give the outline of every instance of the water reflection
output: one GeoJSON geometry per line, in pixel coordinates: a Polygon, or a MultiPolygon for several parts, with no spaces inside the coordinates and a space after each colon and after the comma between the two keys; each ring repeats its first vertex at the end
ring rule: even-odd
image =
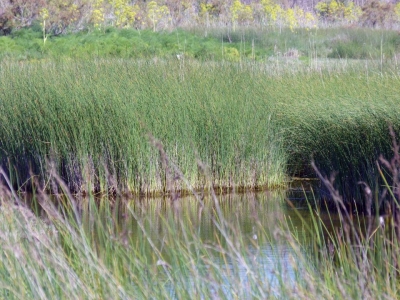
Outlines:
{"type": "MultiPolygon", "coordinates": [[[[217,197],[216,201],[209,197],[199,200],[194,197],[186,197],[173,201],[161,198],[157,199],[139,200],[131,201],[119,208],[120,227],[133,245],[140,245],[147,253],[149,264],[155,266],[170,266],[174,264],[174,258],[171,254],[171,238],[187,246],[187,252],[194,252],[199,250],[193,244],[200,240],[214,255],[209,258],[211,264],[217,264],[224,275],[235,274],[242,285],[246,286],[249,274],[254,267],[262,270],[264,282],[269,285],[272,295],[280,294],[276,290],[282,283],[283,277],[288,282],[295,280],[296,272],[294,272],[292,263],[296,256],[283,233],[293,235],[297,241],[301,243],[304,251],[314,238],[306,228],[305,223],[310,222],[310,212],[304,199],[289,206],[287,200],[290,195],[285,191],[254,193],[221,195],[217,197]],[[239,254],[244,256],[238,264],[235,254],[223,255],[225,249],[231,248],[230,243],[246,251],[239,254]],[[155,248],[159,250],[163,260],[153,253],[155,248]],[[134,213],[136,219],[131,217],[129,210],[134,213]],[[225,230],[220,230],[223,225],[225,230]],[[149,239],[152,245],[148,244],[149,239]]],[[[199,258],[203,265],[196,265],[200,273],[209,266],[203,264],[204,260],[199,258]]],[[[233,287],[225,286],[226,292],[233,287]]],[[[227,285],[233,280],[226,280],[227,285]]],[[[174,291],[171,285],[171,294],[174,291]]]]}
{"type": "Polygon", "coordinates": [[[258,232],[260,227],[264,229],[268,236],[273,233],[274,228],[283,220],[285,216],[291,218],[295,224],[300,224],[300,220],[294,210],[285,201],[286,193],[282,192],[262,192],[264,193],[237,194],[233,194],[218,196],[217,204],[211,197],[203,199],[201,203],[194,197],[187,197],[171,202],[167,199],[152,199],[133,202],[130,205],[140,218],[147,221],[150,234],[156,240],[170,232],[164,225],[166,220],[171,222],[176,225],[182,225],[185,227],[195,228],[199,235],[203,241],[215,241],[215,235],[218,230],[215,225],[215,220],[222,218],[229,224],[233,226],[245,238],[256,240],[260,243],[264,243],[257,238],[262,235],[258,232]]]}
{"type": "MultiPolygon", "coordinates": [[[[224,282],[219,288],[219,293],[226,295],[233,294],[228,291],[239,287],[230,285],[234,283],[242,288],[249,286],[248,292],[251,296],[251,282],[259,281],[266,285],[272,296],[280,295],[280,288],[297,280],[304,262],[299,260],[299,255],[304,253],[309,254],[316,237],[312,230],[313,226],[309,205],[298,189],[293,191],[298,195],[288,191],[283,191],[219,195],[216,200],[209,196],[202,199],[194,197],[183,197],[173,201],[166,198],[140,200],[133,199],[115,206],[112,213],[114,221],[104,220],[103,226],[109,226],[111,231],[119,240],[124,239],[131,252],[136,253],[143,264],[156,273],[158,278],[164,278],[173,299],[175,287],[168,276],[168,271],[183,270],[188,272],[186,284],[207,280],[211,282],[224,282]],[[184,266],[175,267],[183,262],[193,264],[189,269],[184,266]],[[216,267],[222,271],[218,274],[207,271],[216,267]],[[254,272],[258,275],[257,280],[250,278],[254,272]],[[206,276],[222,276],[214,280],[206,276]],[[234,275],[235,280],[227,280],[234,275]],[[179,260],[181,254],[185,259],[179,260]]],[[[336,222],[334,215],[320,213],[319,218],[333,226],[336,222]]],[[[91,222],[89,213],[85,223],[88,231],[96,232],[96,225],[91,222]]],[[[111,214],[106,214],[108,219],[111,214]]]]}

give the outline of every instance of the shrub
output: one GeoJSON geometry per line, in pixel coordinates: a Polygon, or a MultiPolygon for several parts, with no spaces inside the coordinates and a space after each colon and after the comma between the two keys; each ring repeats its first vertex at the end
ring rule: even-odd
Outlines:
{"type": "Polygon", "coordinates": [[[382,2],[378,0],[369,0],[362,8],[362,14],[360,18],[360,22],[363,26],[370,27],[384,27],[389,26],[390,28],[395,20],[395,8],[393,4],[389,3],[382,2]]]}
{"type": "Polygon", "coordinates": [[[315,9],[320,18],[326,21],[331,22],[337,22],[341,21],[352,22],[358,19],[361,14],[361,10],[359,6],[356,5],[352,2],[345,3],[341,1],[332,0],[330,1],[321,1],[316,4],[315,9]]]}

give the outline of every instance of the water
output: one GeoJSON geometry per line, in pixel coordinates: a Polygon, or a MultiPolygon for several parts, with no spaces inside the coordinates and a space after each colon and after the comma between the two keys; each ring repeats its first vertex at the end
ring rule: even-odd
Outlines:
{"type": "MultiPolygon", "coordinates": [[[[175,254],[170,247],[179,243],[187,246],[188,255],[193,255],[194,264],[201,274],[206,274],[211,265],[221,270],[220,284],[216,289],[221,293],[229,295],[231,290],[239,287],[251,287],[253,270],[259,279],[267,285],[271,295],[280,295],[280,288],[283,284],[289,286],[291,282],[298,281],[303,262],[294,262],[300,253],[307,252],[316,241],[312,230],[310,209],[305,198],[310,196],[310,192],[304,192],[303,188],[298,186],[289,191],[265,192],[221,195],[215,200],[208,196],[201,200],[195,197],[185,197],[172,201],[166,198],[129,201],[127,206],[120,206],[119,219],[120,231],[129,237],[130,243],[138,245],[146,253],[148,265],[159,268],[167,266],[173,269],[176,262],[175,254]],[[198,243],[211,250],[211,254],[205,261],[196,251],[204,251],[198,248],[198,243]],[[298,244],[298,249],[293,249],[293,240],[298,244]],[[239,254],[234,253],[233,249],[238,249],[239,254]],[[224,251],[231,252],[223,256],[224,251]],[[237,286],[232,286],[233,281],[237,286]],[[132,212],[135,218],[131,217],[132,212]],[[234,282],[231,277],[235,277],[234,282]]],[[[334,215],[321,213],[319,217],[327,223],[336,222],[334,215]]],[[[176,286],[170,282],[166,276],[166,285],[173,299],[176,286]]],[[[188,275],[186,284],[191,286],[196,279],[188,275]]]]}

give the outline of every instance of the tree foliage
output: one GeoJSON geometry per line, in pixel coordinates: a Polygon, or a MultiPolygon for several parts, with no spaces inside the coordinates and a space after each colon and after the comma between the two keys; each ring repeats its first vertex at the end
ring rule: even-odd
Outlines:
{"type": "Polygon", "coordinates": [[[318,26],[317,22],[322,20],[324,25],[331,24],[357,24],[374,27],[387,27],[400,26],[400,4],[396,5],[378,0],[370,0],[362,6],[348,0],[324,0],[310,6],[310,0],[295,1],[291,4],[286,0],[182,0],[153,0],[149,1],[141,0],[137,1],[133,0],[0,0],[0,34],[7,35],[13,30],[31,26],[36,23],[40,23],[45,33],[55,35],[86,29],[93,30],[100,30],[110,26],[121,28],[133,28],[159,30],[182,26],[230,26],[234,28],[238,26],[257,26],[286,27],[294,30],[299,27],[306,28],[313,28],[318,26]],[[42,18],[45,10],[46,17],[42,18]]]}
{"type": "Polygon", "coordinates": [[[394,23],[396,14],[395,10],[395,6],[391,3],[381,2],[377,0],[369,0],[362,8],[362,14],[360,19],[361,23],[365,26],[372,27],[377,27],[390,26],[394,23]]]}
{"type": "Polygon", "coordinates": [[[315,9],[319,17],[325,21],[330,22],[352,22],[357,21],[361,14],[361,8],[352,2],[347,2],[347,3],[335,0],[331,0],[329,1],[321,1],[316,4],[315,9]]]}

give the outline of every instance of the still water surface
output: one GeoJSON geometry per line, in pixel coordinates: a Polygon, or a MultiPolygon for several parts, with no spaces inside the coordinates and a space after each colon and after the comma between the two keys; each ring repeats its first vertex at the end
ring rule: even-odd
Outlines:
{"type": "MultiPolygon", "coordinates": [[[[298,269],[302,264],[296,264],[297,274],[293,268],[293,261],[298,253],[294,253],[293,247],[281,232],[290,235],[298,242],[300,251],[306,252],[314,243],[315,236],[307,226],[311,226],[311,213],[305,197],[312,197],[309,191],[304,192],[303,187],[287,191],[267,192],[220,195],[215,199],[205,197],[202,201],[195,197],[183,197],[173,201],[166,199],[150,199],[131,202],[130,207],[137,218],[124,218],[124,212],[121,212],[121,227],[126,233],[134,244],[148,244],[142,240],[151,240],[154,246],[147,249],[149,264],[158,265],[164,263],[170,265],[174,264],[168,256],[168,249],[172,235],[174,239],[189,244],[195,239],[211,247],[227,247],[228,243],[221,232],[218,221],[222,219],[233,235],[233,242],[242,243],[247,250],[241,254],[246,256],[244,260],[256,262],[258,267],[262,269],[263,277],[270,287],[273,294],[278,295],[279,291],[274,289],[282,285],[282,279],[289,285],[291,281],[298,280],[298,269]],[[154,253],[154,247],[164,253],[162,262],[154,253]],[[179,228],[190,228],[189,233],[181,230],[179,228]]],[[[248,279],[249,265],[242,265],[217,255],[210,259],[223,270],[222,274],[236,274],[238,280],[245,286],[248,279]]],[[[336,222],[334,214],[321,213],[320,217],[328,224],[336,222]]],[[[230,289],[229,285],[232,280],[226,280],[226,290],[230,289]]],[[[173,298],[174,288],[171,284],[170,289],[173,298]]],[[[199,269],[207,267],[203,265],[197,265],[199,269]]]]}

